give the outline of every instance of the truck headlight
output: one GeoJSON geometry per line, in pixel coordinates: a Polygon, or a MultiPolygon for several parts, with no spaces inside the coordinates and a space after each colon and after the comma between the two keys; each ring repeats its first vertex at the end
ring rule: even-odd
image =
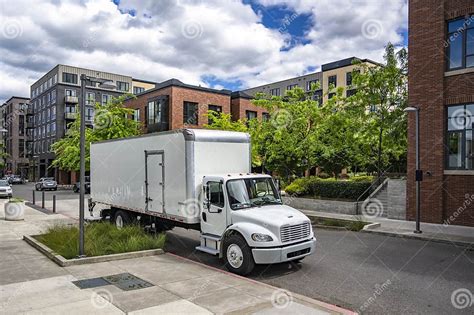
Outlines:
{"type": "Polygon", "coordinates": [[[268,235],[259,233],[255,233],[251,235],[252,240],[256,241],[257,242],[268,242],[273,241],[272,237],[268,235]]]}

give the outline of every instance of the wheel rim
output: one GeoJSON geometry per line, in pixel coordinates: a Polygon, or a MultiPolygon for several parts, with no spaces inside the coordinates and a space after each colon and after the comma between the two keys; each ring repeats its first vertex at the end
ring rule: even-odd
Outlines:
{"type": "Polygon", "coordinates": [[[115,220],[116,227],[120,229],[123,227],[123,220],[122,216],[118,215],[115,220]]]}
{"type": "Polygon", "coordinates": [[[227,259],[229,263],[232,267],[237,269],[240,268],[243,263],[243,254],[241,249],[237,244],[232,244],[228,247],[227,252],[227,259]]]}

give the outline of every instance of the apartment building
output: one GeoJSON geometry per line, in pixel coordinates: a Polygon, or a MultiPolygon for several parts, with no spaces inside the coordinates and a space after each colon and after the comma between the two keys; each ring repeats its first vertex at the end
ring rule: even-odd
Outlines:
{"type": "Polygon", "coordinates": [[[86,124],[93,127],[94,115],[94,107],[96,103],[106,104],[111,98],[127,93],[140,93],[155,86],[153,82],[135,79],[130,76],[64,65],[58,65],[31,85],[31,104],[34,114],[28,117],[27,123],[33,126],[33,142],[31,150],[31,158],[35,166],[34,177],[53,176],[61,183],[75,183],[77,174],[61,171],[51,166],[54,159],[54,154],[51,150],[51,145],[56,141],[64,136],[67,131],[69,124],[75,120],[81,100],[80,90],[81,84],[80,78],[82,74],[93,77],[113,81],[116,86],[115,90],[104,89],[90,82],[86,84],[85,98],[86,110],[86,124]]]}
{"type": "MultiPolygon", "coordinates": [[[[409,0],[409,105],[419,107],[420,121],[420,146],[421,168],[424,172],[424,177],[421,183],[421,221],[426,222],[474,226],[474,63],[474,2],[470,0],[447,1],[447,0],[433,1],[409,0]]],[[[415,190],[415,115],[410,113],[408,123],[409,146],[408,151],[407,211],[407,219],[414,220],[416,199],[415,190]]]]}
{"type": "Polygon", "coordinates": [[[13,174],[20,175],[25,178],[28,178],[29,166],[28,151],[31,147],[33,138],[33,132],[32,125],[27,123],[34,114],[29,104],[29,98],[23,97],[13,96],[0,106],[1,124],[1,128],[6,129],[1,134],[4,152],[8,155],[3,160],[4,166],[3,175],[8,174],[13,174]]]}
{"type": "Polygon", "coordinates": [[[244,90],[246,94],[254,96],[258,93],[264,93],[273,96],[284,96],[287,91],[299,87],[308,93],[311,91],[313,84],[318,84],[320,88],[312,94],[313,99],[318,100],[321,104],[329,98],[335,93],[335,88],[340,87],[344,87],[347,96],[353,95],[356,91],[352,85],[352,72],[355,67],[354,62],[355,60],[372,65],[380,65],[368,59],[361,59],[354,57],[344,59],[321,65],[321,71],[276,82],[271,83],[256,87],[244,90]],[[334,89],[328,89],[334,85],[334,89]]]}

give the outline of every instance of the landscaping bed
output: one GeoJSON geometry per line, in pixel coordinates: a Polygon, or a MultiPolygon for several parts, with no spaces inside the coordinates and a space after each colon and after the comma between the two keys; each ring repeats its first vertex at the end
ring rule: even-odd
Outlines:
{"type": "Polygon", "coordinates": [[[330,218],[318,217],[311,216],[310,218],[313,226],[324,228],[331,228],[348,230],[353,231],[359,231],[363,229],[365,225],[369,224],[371,223],[359,220],[347,220],[330,218]]]}
{"type": "MultiPolygon", "coordinates": [[[[162,249],[165,242],[165,234],[153,235],[147,233],[138,225],[127,226],[120,229],[109,223],[103,222],[87,224],[85,228],[85,236],[84,249],[86,257],[91,257],[141,251],[147,250],[162,249]]],[[[78,254],[79,242],[79,230],[77,226],[73,225],[57,225],[49,228],[45,234],[33,236],[33,238],[50,249],[53,253],[61,256],[66,259],[76,258],[78,254]]]]}

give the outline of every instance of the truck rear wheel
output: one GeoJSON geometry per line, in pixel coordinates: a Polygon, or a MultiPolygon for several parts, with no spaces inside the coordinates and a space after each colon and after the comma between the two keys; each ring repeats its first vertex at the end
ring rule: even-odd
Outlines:
{"type": "Polygon", "coordinates": [[[132,223],[132,220],[129,214],[125,211],[121,210],[116,210],[113,217],[113,222],[118,229],[122,228],[123,227],[132,223]]]}
{"type": "Polygon", "coordinates": [[[224,241],[224,257],[226,264],[226,268],[230,271],[237,274],[242,275],[246,275],[250,273],[254,268],[255,264],[251,250],[246,242],[240,235],[234,234],[224,241]]]}

